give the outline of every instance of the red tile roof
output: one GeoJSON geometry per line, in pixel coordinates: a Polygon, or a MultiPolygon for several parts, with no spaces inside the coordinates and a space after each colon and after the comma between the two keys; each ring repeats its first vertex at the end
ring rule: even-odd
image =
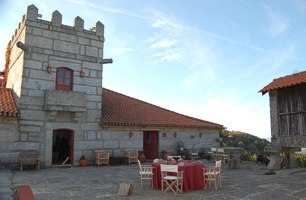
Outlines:
{"type": "Polygon", "coordinates": [[[126,127],[149,128],[178,128],[182,129],[186,128],[205,129],[209,129],[220,130],[224,128],[223,125],[218,124],[202,120],[187,116],[165,109],[143,101],[118,93],[105,88],[103,88],[102,93],[102,125],[105,126],[119,127],[122,126],[126,127]]]}
{"type": "Polygon", "coordinates": [[[264,94],[269,91],[271,90],[283,88],[297,85],[301,84],[306,83],[306,71],[302,71],[304,72],[297,73],[290,75],[282,77],[275,79],[269,84],[259,91],[260,93],[261,91],[263,95],[264,94]]]}
{"type": "Polygon", "coordinates": [[[0,116],[13,116],[17,117],[19,114],[18,110],[13,97],[12,90],[7,88],[0,88],[0,116]]]}

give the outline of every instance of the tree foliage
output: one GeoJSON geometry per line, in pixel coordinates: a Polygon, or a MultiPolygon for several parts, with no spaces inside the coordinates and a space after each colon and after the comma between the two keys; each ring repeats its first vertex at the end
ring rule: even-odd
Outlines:
{"type": "Polygon", "coordinates": [[[270,144],[270,142],[265,139],[262,139],[247,133],[242,132],[238,131],[231,131],[225,130],[220,133],[220,138],[222,138],[222,141],[221,146],[236,147],[243,147],[245,151],[250,152],[250,155],[259,154],[264,154],[264,147],[270,144]]]}

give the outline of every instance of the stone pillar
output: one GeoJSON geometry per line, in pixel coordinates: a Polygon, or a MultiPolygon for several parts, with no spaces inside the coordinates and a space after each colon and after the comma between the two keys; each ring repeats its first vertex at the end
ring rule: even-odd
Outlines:
{"type": "Polygon", "coordinates": [[[99,36],[104,36],[104,26],[99,20],[96,24],[95,31],[96,31],[96,35],[99,36]]]}
{"type": "Polygon", "coordinates": [[[301,148],[290,148],[289,154],[290,162],[290,168],[294,168],[298,167],[298,164],[295,157],[295,152],[301,151],[301,148]]]}
{"type": "Polygon", "coordinates": [[[35,5],[31,4],[33,5],[28,6],[26,14],[26,19],[33,20],[33,21],[37,21],[38,15],[38,9],[35,5]]]}
{"type": "Polygon", "coordinates": [[[280,153],[281,147],[279,146],[275,146],[272,144],[273,145],[266,146],[264,149],[265,152],[268,153],[269,153],[269,157],[270,161],[267,167],[269,170],[280,169],[281,165],[280,167],[281,162],[280,153]]]}
{"type": "Polygon", "coordinates": [[[293,168],[297,167],[297,162],[295,156],[295,152],[301,151],[301,148],[293,147],[284,147],[286,148],[282,148],[282,149],[286,156],[285,161],[286,166],[285,167],[289,168],[293,168]]]}
{"type": "Polygon", "coordinates": [[[84,27],[84,20],[78,16],[78,17],[75,18],[75,23],[74,24],[75,30],[79,31],[83,31],[84,27]]]}
{"type": "Polygon", "coordinates": [[[269,92],[270,102],[270,111],[271,129],[271,142],[274,143],[278,143],[279,145],[279,139],[278,141],[279,136],[278,132],[278,112],[277,95],[277,90],[273,90],[269,92]]]}
{"type": "Polygon", "coordinates": [[[60,12],[56,10],[56,12],[55,10],[52,14],[52,21],[51,21],[53,26],[55,26],[60,27],[62,24],[62,16],[60,12]]]}

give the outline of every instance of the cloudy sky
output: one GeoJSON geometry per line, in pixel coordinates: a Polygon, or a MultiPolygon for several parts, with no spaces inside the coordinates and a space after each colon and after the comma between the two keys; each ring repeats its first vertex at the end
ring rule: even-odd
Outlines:
{"type": "Polygon", "coordinates": [[[274,79],[283,76],[306,70],[306,1],[302,0],[174,0],[98,0],[93,1],[81,0],[14,0],[0,0],[0,71],[4,66],[6,45],[14,33],[28,5],[35,4],[44,20],[50,21],[52,12],[57,10],[63,15],[63,24],[73,26],[75,16],[80,16],[85,22],[85,28],[89,29],[94,26],[97,21],[101,21],[105,26],[105,34],[104,57],[113,59],[115,63],[104,66],[102,86],[127,95],[183,114],[221,124],[229,130],[243,131],[264,138],[270,138],[269,100],[267,94],[263,96],[257,92],[274,79]]]}

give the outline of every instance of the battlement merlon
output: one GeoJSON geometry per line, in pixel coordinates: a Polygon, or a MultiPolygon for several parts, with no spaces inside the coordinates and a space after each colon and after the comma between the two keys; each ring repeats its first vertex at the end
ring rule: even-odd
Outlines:
{"type": "MultiPolygon", "coordinates": [[[[38,13],[38,8],[33,4],[29,6],[28,7],[25,15],[25,19],[27,20],[36,21],[42,16],[39,14],[38,13]]],[[[61,27],[62,25],[62,17],[61,13],[57,10],[52,13],[51,26],[61,27]]],[[[104,25],[99,21],[98,21],[93,29],[87,31],[95,32],[94,33],[98,36],[104,37],[104,25]]],[[[83,31],[84,29],[84,21],[81,17],[77,16],[74,21],[74,30],[79,31],[83,31]]]]}

